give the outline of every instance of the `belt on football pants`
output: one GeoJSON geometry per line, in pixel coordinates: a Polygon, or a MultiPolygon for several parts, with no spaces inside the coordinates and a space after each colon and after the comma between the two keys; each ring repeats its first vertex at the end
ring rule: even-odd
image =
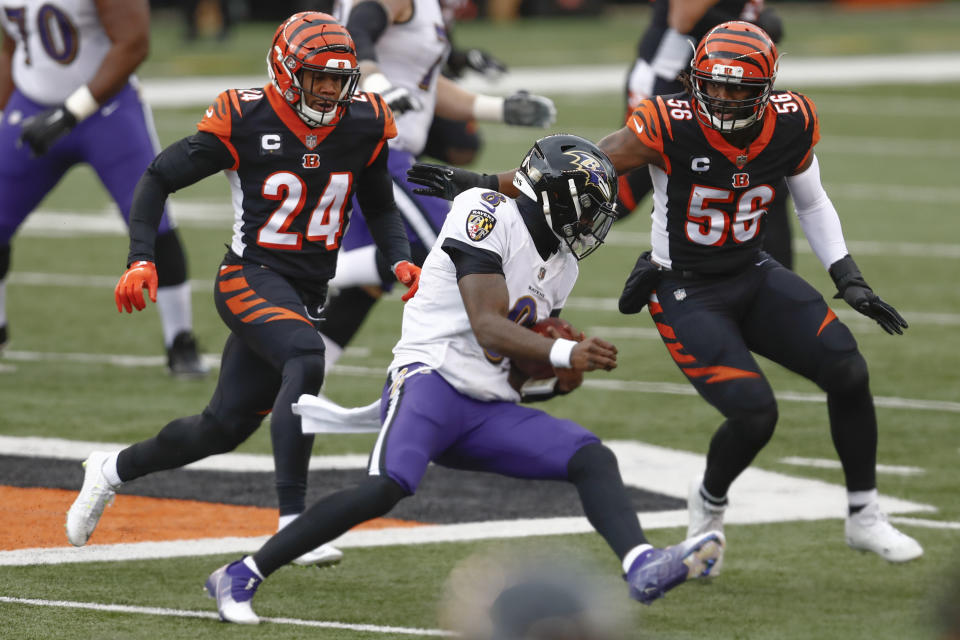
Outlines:
{"type": "Polygon", "coordinates": [[[727,274],[708,274],[691,270],[675,269],[662,265],[651,257],[651,263],[660,271],[673,277],[691,280],[700,280],[713,279],[727,277],[727,274]]]}

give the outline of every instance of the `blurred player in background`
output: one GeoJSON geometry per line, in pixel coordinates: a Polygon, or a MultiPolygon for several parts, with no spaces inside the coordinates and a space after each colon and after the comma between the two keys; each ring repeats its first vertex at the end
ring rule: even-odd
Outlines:
{"type": "MultiPolygon", "coordinates": [[[[3,49],[0,55],[0,104],[4,113],[0,123],[0,346],[9,337],[5,311],[5,281],[10,268],[11,240],[19,226],[71,167],[82,162],[90,164],[128,222],[136,183],[159,149],[149,109],[139,96],[134,71],[147,55],[149,46],[149,7],[146,0],[67,0],[53,4],[40,0],[26,0],[5,8],[0,17],[4,33],[3,49]]],[[[168,209],[159,222],[155,251],[159,283],[157,298],[169,371],[177,377],[201,377],[208,372],[198,355],[192,329],[191,302],[184,251],[168,209]]]]}
{"type": "MultiPolygon", "coordinates": [[[[181,9],[185,25],[184,39],[189,42],[197,40],[200,35],[200,12],[201,0],[181,0],[181,9]]],[[[213,3],[208,3],[204,10],[213,12],[218,22],[216,39],[223,40],[229,37],[233,22],[230,4],[230,0],[217,0],[213,3]]]]}
{"type": "Polygon", "coordinates": [[[463,640],[622,640],[635,636],[627,622],[629,610],[611,585],[601,581],[591,568],[576,562],[565,552],[532,552],[526,545],[522,551],[479,552],[459,562],[450,573],[444,586],[438,612],[440,627],[458,632],[463,640]]]}
{"type": "MultiPolygon", "coordinates": [[[[351,196],[355,191],[366,210],[371,234],[392,265],[396,278],[410,288],[407,297],[414,295],[420,270],[409,262],[409,245],[393,196],[386,141],[397,134],[392,112],[379,95],[355,92],[360,75],[353,42],[344,28],[326,13],[306,12],[293,15],[278,28],[266,58],[271,81],[265,87],[224,91],[207,110],[195,133],[170,145],[159,154],[138,184],[131,217],[128,268],[115,288],[118,310],[144,309],[143,287],[155,300],[154,238],[168,194],[223,170],[230,184],[235,212],[233,238],[216,277],[214,299],[219,315],[230,330],[222,353],[219,381],[210,401],[200,414],[170,421],[156,436],[116,452],[94,452],[87,461],[83,486],[67,517],[67,536],[73,545],[85,545],[116,489],[124,482],[235,449],[269,416],[281,529],[304,511],[309,461],[314,437],[304,435],[292,406],[302,394],[318,394],[324,378],[324,345],[317,330],[329,280],[335,270],[340,241],[350,215],[351,196]]],[[[300,564],[331,563],[342,557],[338,549],[324,547],[301,552],[300,564]]]]}
{"type": "MultiPolygon", "coordinates": [[[[455,166],[465,166],[473,162],[482,145],[482,140],[475,118],[466,121],[447,118],[435,114],[421,155],[430,157],[455,166]]],[[[441,0],[441,7],[447,30],[447,36],[451,46],[450,53],[441,73],[447,78],[456,81],[462,79],[468,71],[481,74],[490,81],[495,81],[507,72],[507,66],[487,51],[476,48],[461,49],[456,46],[452,34],[457,12],[466,4],[465,0],[441,0]]]]}
{"type": "MultiPolygon", "coordinates": [[[[475,94],[460,87],[440,73],[446,62],[450,49],[445,18],[439,0],[363,0],[355,4],[345,0],[336,2],[335,9],[356,42],[363,75],[361,85],[365,90],[381,93],[397,115],[398,136],[390,142],[390,171],[394,178],[395,197],[406,223],[414,264],[421,264],[436,238],[450,205],[446,201],[414,195],[405,173],[424,150],[431,124],[436,115],[457,122],[501,122],[517,126],[546,127],[556,119],[554,105],[548,98],[521,92],[506,98],[475,94]]],[[[332,293],[324,312],[322,330],[327,347],[327,368],[333,366],[380,296],[392,287],[394,279],[385,260],[372,244],[363,217],[355,217],[345,235],[335,277],[331,282],[332,293]]]]}
{"type": "MultiPolygon", "coordinates": [[[[627,119],[640,101],[656,95],[674,94],[684,90],[679,76],[688,66],[696,45],[705,34],[716,25],[729,20],[742,19],[756,24],[765,30],[777,44],[782,37],[783,31],[781,19],[772,9],[764,6],[763,0],[652,0],[652,17],[637,46],[637,57],[628,74],[626,86],[626,113],[627,119]]],[[[775,259],[788,268],[793,268],[792,235],[787,210],[787,188],[777,188],[777,198],[769,204],[766,218],[764,247],[775,259]]],[[[645,167],[627,173],[620,178],[620,196],[618,202],[618,217],[623,218],[632,213],[643,199],[652,189],[651,176],[645,167]]]]}
{"type": "Polygon", "coordinates": [[[723,556],[723,534],[709,532],[662,550],[649,545],[627,494],[613,452],[584,426],[517,403],[526,397],[523,378],[511,366],[517,359],[562,367],[544,397],[571,392],[582,384],[584,371],[611,370],[617,366],[617,347],[595,336],[577,340],[541,335],[524,327],[560,314],[579,274],[578,261],[598,248],[613,224],[616,174],[608,159],[592,142],[563,134],[541,138],[527,154],[516,177],[522,194],[513,200],[493,190],[474,189],[457,198],[424,265],[420,291],[404,309],[402,331],[380,400],[380,434],[370,456],[368,475],[358,486],[328,495],[267,541],[258,552],[219,568],[210,575],[205,585],[224,621],[249,624],[260,622],[251,604],[259,583],[303,552],[339,536],[360,523],[387,514],[399,501],[415,493],[430,463],[527,479],[566,481],[576,486],[586,517],[619,558],[632,597],[647,605],[687,580],[707,575],[723,556]]]}

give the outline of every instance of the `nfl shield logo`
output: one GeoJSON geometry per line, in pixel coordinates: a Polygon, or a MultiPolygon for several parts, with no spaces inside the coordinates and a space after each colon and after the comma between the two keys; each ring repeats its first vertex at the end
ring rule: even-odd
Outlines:
{"type": "Polygon", "coordinates": [[[736,161],[736,166],[741,169],[745,166],[748,160],[748,156],[746,154],[742,154],[737,156],[736,161]]]}
{"type": "Polygon", "coordinates": [[[545,278],[546,274],[546,269],[545,267],[541,267],[538,273],[538,280],[542,280],[541,281],[545,278]]]}
{"type": "Polygon", "coordinates": [[[316,147],[318,143],[316,135],[313,134],[305,136],[305,145],[308,149],[312,150],[316,147]]]}
{"type": "Polygon", "coordinates": [[[496,219],[488,212],[481,210],[472,210],[466,220],[466,232],[469,238],[475,242],[479,242],[488,236],[493,229],[496,223],[496,219]]]}

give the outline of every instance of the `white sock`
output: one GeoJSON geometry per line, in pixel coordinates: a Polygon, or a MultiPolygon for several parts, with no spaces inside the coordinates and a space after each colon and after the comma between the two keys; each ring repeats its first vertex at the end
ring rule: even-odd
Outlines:
{"type": "Polygon", "coordinates": [[[848,498],[848,503],[851,508],[862,508],[876,501],[878,497],[878,489],[871,489],[873,490],[847,492],[848,498]]]}
{"type": "Polygon", "coordinates": [[[622,563],[624,573],[627,573],[635,561],[643,552],[653,548],[653,546],[649,544],[641,544],[630,550],[624,557],[622,563]]]}
{"type": "Polygon", "coordinates": [[[294,520],[300,515],[298,514],[289,514],[287,515],[280,515],[278,522],[278,531],[284,528],[290,524],[294,520]]]}
{"type": "Polygon", "coordinates": [[[192,322],[191,291],[188,281],[179,285],[162,287],[157,290],[157,307],[161,320],[165,347],[169,348],[178,333],[192,330],[192,322]]]}
{"type": "Polygon", "coordinates": [[[256,564],[252,556],[247,555],[243,559],[243,564],[249,568],[257,576],[262,580],[265,579],[256,564]]]}
{"type": "Polygon", "coordinates": [[[340,358],[344,352],[344,348],[337,344],[323,333],[319,333],[324,342],[326,348],[325,353],[325,374],[328,374],[334,365],[340,358]]]}
{"type": "Polygon", "coordinates": [[[7,320],[5,312],[6,284],[6,279],[0,279],[0,326],[6,325],[7,320]]]}
{"type": "Polygon", "coordinates": [[[114,452],[107,457],[103,463],[101,470],[111,487],[117,488],[123,484],[123,482],[118,475],[117,464],[119,452],[114,452]]]}
{"type": "Polygon", "coordinates": [[[708,505],[716,509],[724,509],[728,501],[727,500],[726,496],[718,498],[709,493],[705,488],[702,482],[699,488],[702,497],[704,497],[708,505]]]}

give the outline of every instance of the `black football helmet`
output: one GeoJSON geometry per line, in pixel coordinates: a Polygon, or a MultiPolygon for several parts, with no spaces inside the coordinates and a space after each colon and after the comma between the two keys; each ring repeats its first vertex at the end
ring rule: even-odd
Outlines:
{"type": "Polygon", "coordinates": [[[616,216],[614,207],[618,189],[617,174],[609,158],[593,143],[578,136],[567,134],[556,134],[540,138],[527,154],[514,178],[514,184],[523,194],[541,205],[551,229],[579,260],[596,250],[604,240],[616,216]]]}

